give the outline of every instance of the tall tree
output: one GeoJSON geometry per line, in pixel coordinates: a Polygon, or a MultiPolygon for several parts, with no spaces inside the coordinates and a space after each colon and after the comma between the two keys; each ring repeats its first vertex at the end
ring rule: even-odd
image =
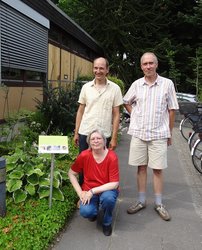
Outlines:
{"type": "MultiPolygon", "coordinates": [[[[201,38],[197,32],[197,21],[200,17],[201,9],[198,7],[201,1],[187,0],[180,0],[176,1],[168,0],[156,0],[152,1],[138,0],[106,0],[102,1],[96,0],[59,0],[59,6],[84,29],[102,45],[110,62],[112,62],[111,71],[127,83],[130,84],[133,80],[142,75],[139,66],[139,58],[144,51],[152,51],[156,53],[160,61],[159,66],[159,72],[164,75],[172,77],[178,85],[179,91],[183,90],[187,77],[194,77],[193,69],[190,67],[191,63],[190,56],[195,55],[195,52],[201,38]]],[[[192,87],[189,88],[192,92],[192,87]]]]}

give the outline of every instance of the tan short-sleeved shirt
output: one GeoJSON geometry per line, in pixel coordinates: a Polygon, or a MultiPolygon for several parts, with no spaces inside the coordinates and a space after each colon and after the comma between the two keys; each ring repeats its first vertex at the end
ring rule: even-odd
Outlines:
{"type": "Polygon", "coordinates": [[[119,86],[113,82],[107,79],[106,89],[105,87],[100,93],[95,87],[94,80],[83,85],[79,98],[78,102],[85,105],[85,108],[79,130],[79,134],[88,135],[92,130],[97,129],[101,129],[104,133],[107,138],[111,136],[112,130],[112,109],[123,104],[123,100],[121,91],[119,86]]]}

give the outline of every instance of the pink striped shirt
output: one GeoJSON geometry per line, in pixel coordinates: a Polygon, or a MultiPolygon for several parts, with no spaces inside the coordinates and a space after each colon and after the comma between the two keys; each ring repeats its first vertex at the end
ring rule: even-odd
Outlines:
{"type": "Polygon", "coordinates": [[[129,104],[132,105],[132,109],[130,123],[129,127],[128,134],[146,141],[167,138],[171,137],[170,133],[169,124],[169,114],[168,110],[174,109],[175,110],[179,108],[176,96],[176,94],[173,82],[169,79],[162,77],[158,75],[158,76],[154,84],[150,85],[147,84],[144,77],[137,80],[133,82],[123,99],[125,104],[129,104]]]}

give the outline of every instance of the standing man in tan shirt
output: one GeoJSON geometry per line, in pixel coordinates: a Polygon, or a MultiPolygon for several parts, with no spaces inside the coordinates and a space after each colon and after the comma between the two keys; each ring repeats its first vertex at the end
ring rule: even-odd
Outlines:
{"type": "MultiPolygon", "coordinates": [[[[115,149],[117,145],[117,138],[119,126],[120,118],[120,107],[123,103],[123,100],[121,90],[119,86],[106,78],[109,72],[109,64],[106,58],[101,57],[94,60],[93,67],[93,71],[95,78],[91,81],[84,84],[81,90],[78,102],[79,102],[79,106],[76,117],[76,123],[75,128],[74,141],[79,147],[79,153],[88,148],[88,145],[86,141],[88,135],[92,130],[97,129],[102,130],[104,134],[107,139],[107,146],[111,149],[115,149]]],[[[80,175],[80,185],[83,178],[80,175]]]]}

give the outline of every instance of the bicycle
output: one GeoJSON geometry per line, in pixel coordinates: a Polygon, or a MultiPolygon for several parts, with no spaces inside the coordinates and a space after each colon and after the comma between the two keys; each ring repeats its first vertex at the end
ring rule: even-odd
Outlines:
{"type": "Polygon", "coordinates": [[[193,127],[193,131],[188,140],[189,149],[192,150],[193,147],[198,139],[200,139],[202,134],[202,115],[199,115],[198,121],[197,122],[193,127]]]}
{"type": "Polygon", "coordinates": [[[202,119],[198,124],[198,132],[195,132],[195,138],[199,138],[195,141],[194,145],[191,150],[192,161],[194,166],[198,172],[202,174],[202,119]]]}
{"type": "Polygon", "coordinates": [[[179,127],[181,133],[184,138],[188,141],[193,131],[194,126],[196,125],[199,120],[201,115],[201,111],[202,105],[201,103],[183,102],[179,102],[179,112],[184,115],[184,117],[181,121],[179,127]]]}

